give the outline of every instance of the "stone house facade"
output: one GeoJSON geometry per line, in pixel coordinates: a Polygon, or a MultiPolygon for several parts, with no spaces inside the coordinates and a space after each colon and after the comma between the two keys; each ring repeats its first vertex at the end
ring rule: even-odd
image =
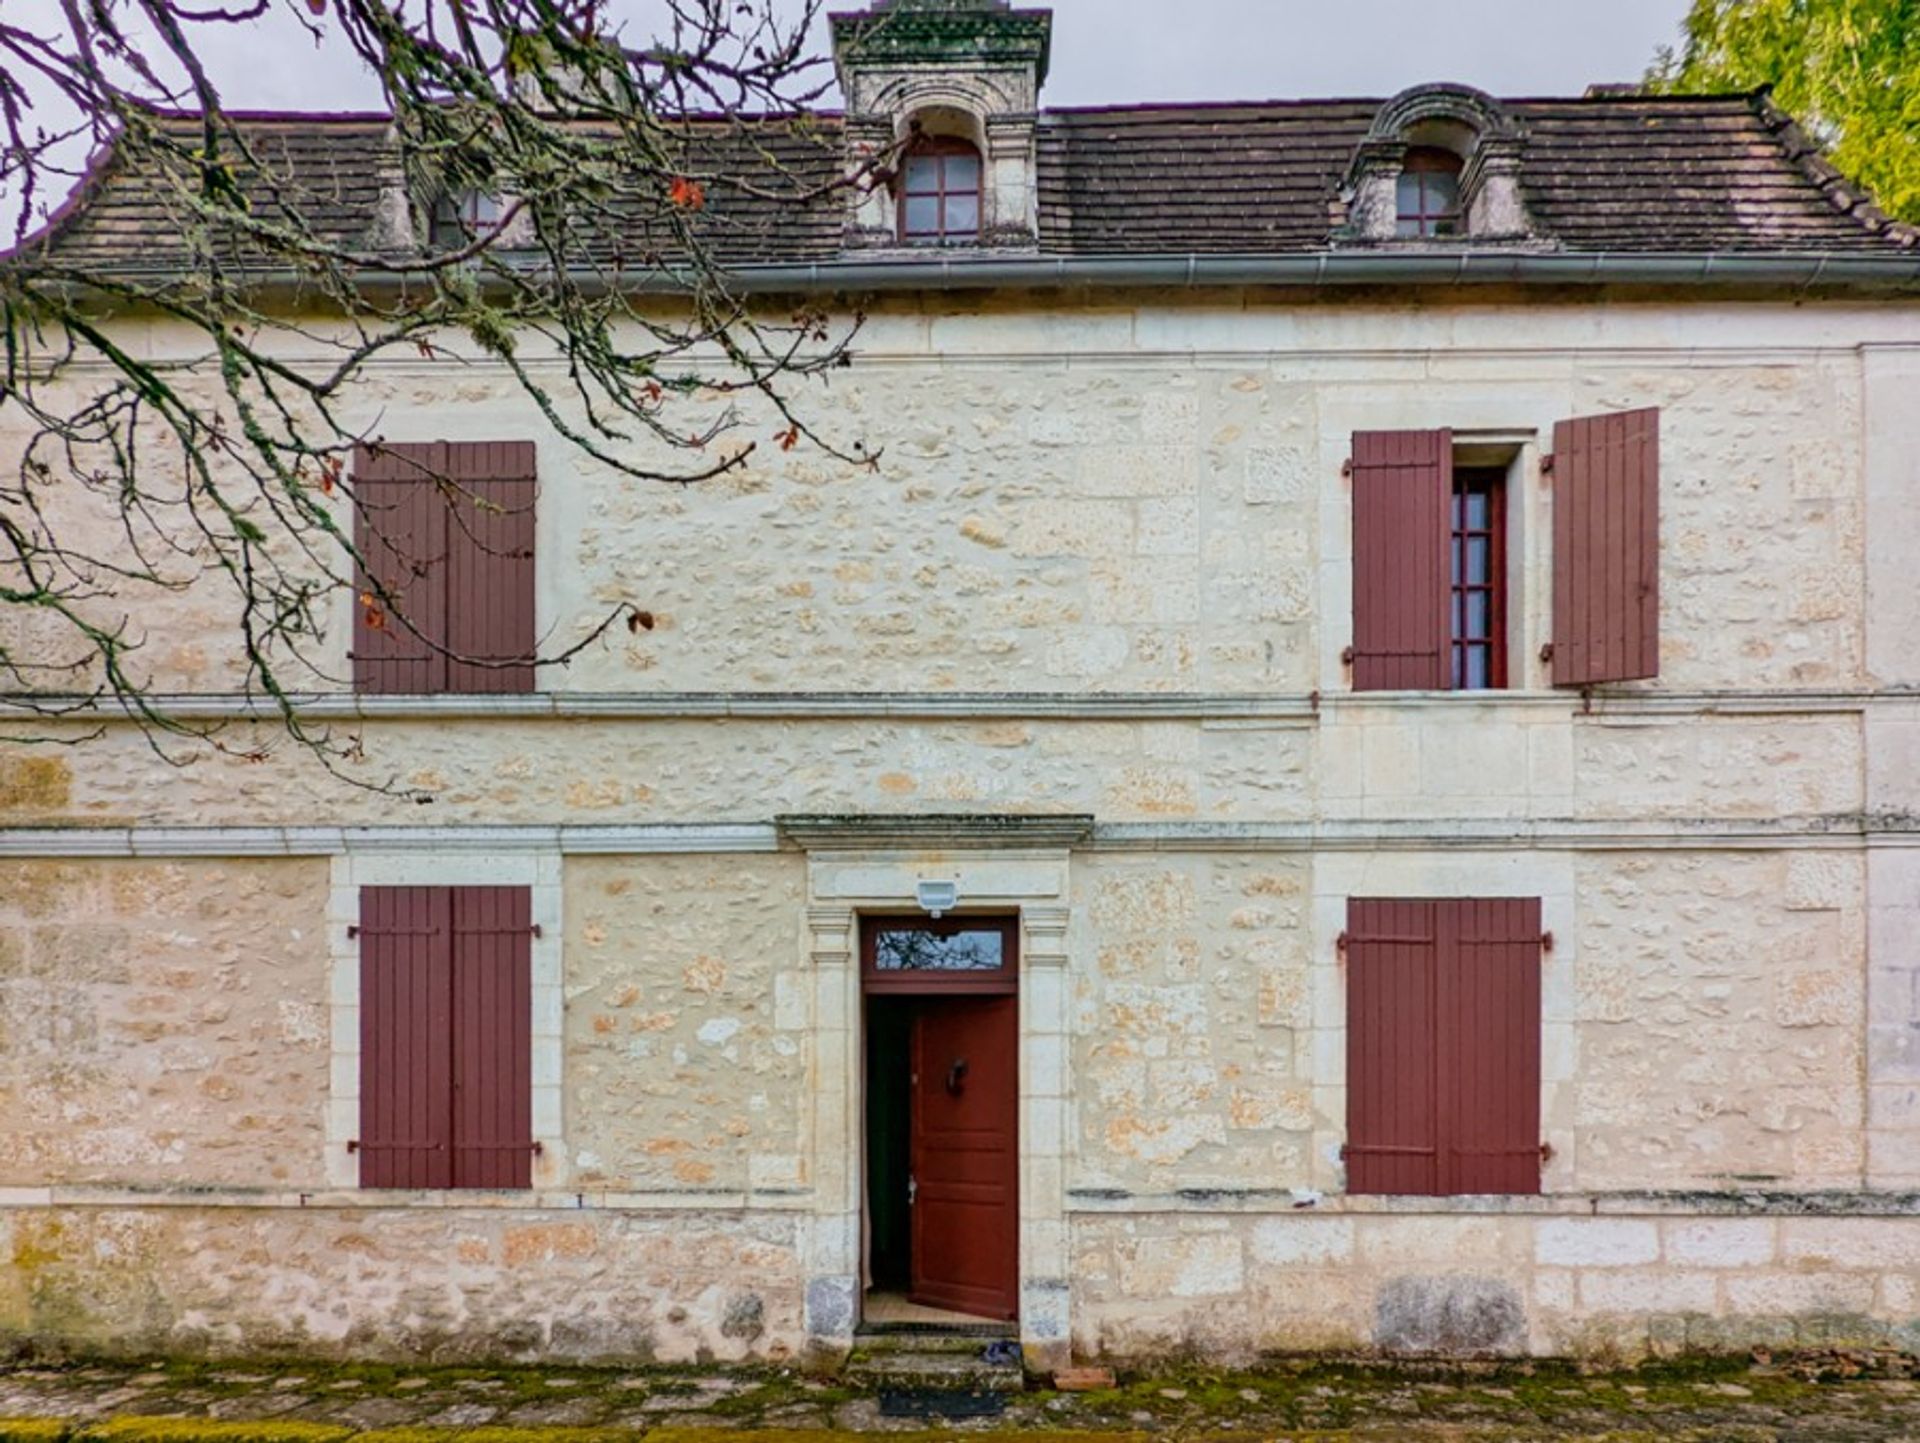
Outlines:
{"type": "MultiPolygon", "coordinates": [[[[521,598],[488,624],[566,638],[637,587],[658,624],[533,679],[469,686],[336,626],[336,682],[311,711],[363,726],[372,763],[437,798],[422,811],[286,757],[165,766],[124,723],[84,746],[0,752],[0,1337],[84,1348],[440,1357],[834,1359],[888,1318],[1003,1320],[1039,1367],[1078,1357],[1344,1352],[1606,1355],[1828,1340],[1920,1342],[1920,572],[1910,556],[1920,478],[1920,246],[1843,185],[1764,96],[1501,102],[1458,86],[1423,87],[1387,101],[1045,111],[1046,12],[885,0],[837,23],[849,148],[911,140],[898,180],[740,264],[743,286],[868,299],[860,358],[824,402],[887,447],[875,472],[779,453],[696,491],[633,489],[557,438],[504,375],[419,360],[376,365],[357,404],[389,444],[364,455],[356,484],[397,489],[424,455],[501,491],[530,544],[483,592],[521,598]]],[[[187,600],[150,618],[164,689],[184,715],[240,715],[218,619],[187,600]]],[[[260,122],[287,167],[377,151],[377,120],[260,122]]],[[[52,243],[125,245],[109,184],[52,243]]],[[[156,321],[137,340],[164,357],[191,344],[156,321]]]]}

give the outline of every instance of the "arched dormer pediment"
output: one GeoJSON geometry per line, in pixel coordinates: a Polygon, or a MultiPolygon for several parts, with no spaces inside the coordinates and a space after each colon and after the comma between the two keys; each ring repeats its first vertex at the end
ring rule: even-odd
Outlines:
{"type": "Polygon", "coordinates": [[[1432,83],[1407,88],[1381,106],[1353,157],[1341,190],[1347,218],[1334,239],[1354,242],[1471,243],[1538,240],[1521,194],[1520,169],[1526,141],[1525,130],[1495,98],[1469,85],[1432,83]]]}
{"type": "Polygon", "coordinates": [[[1409,87],[1385,103],[1376,115],[1367,135],[1367,142],[1404,142],[1409,133],[1424,128],[1456,128],[1470,134],[1476,143],[1481,137],[1517,141],[1522,137],[1518,126],[1495,98],[1473,87],[1450,83],[1432,83],[1409,87]]]}

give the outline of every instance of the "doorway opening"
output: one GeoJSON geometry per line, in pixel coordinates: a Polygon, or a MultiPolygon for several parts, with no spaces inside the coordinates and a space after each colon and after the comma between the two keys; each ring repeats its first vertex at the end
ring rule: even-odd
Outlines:
{"type": "Polygon", "coordinates": [[[868,1328],[947,1329],[1005,1325],[1017,1317],[1019,1222],[1017,920],[1012,918],[873,918],[862,925],[864,1021],[867,1284],[862,1320],[868,1328]]]}

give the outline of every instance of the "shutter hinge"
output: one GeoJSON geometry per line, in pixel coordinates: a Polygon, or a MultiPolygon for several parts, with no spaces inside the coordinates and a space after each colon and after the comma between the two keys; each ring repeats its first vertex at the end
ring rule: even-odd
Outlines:
{"type": "Polygon", "coordinates": [[[1309,693],[1308,699],[1311,712],[1316,715],[1320,712],[1322,693],[1316,689],[1309,693]]]}
{"type": "Polygon", "coordinates": [[[1555,468],[1555,454],[1551,452],[1546,452],[1541,454],[1540,463],[1540,474],[1546,476],[1554,474],[1555,468]]]}
{"type": "Polygon", "coordinates": [[[1354,471],[1354,466],[1351,456],[1342,461],[1340,473],[1343,479],[1350,479],[1354,471]]]}
{"type": "Polygon", "coordinates": [[[1541,646],[1538,655],[1540,661],[1544,664],[1550,664],[1554,656],[1554,643],[1550,641],[1541,646]]]}
{"type": "Polygon", "coordinates": [[[1541,933],[1540,942],[1543,951],[1550,954],[1554,951],[1555,941],[1553,932],[1549,930],[1541,933]]]}
{"type": "Polygon", "coordinates": [[[532,937],[536,939],[542,939],[544,936],[543,930],[540,924],[536,923],[531,926],[530,931],[532,937]]]}
{"type": "Polygon", "coordinates": [[[1581,709],[1582,715],[1591,715],[1593,710],[1593,689],[1591,685],[1581,687],[1581,709]]]}
{"type": "Polygon", "coordinates": [[[349,940],[353,940],[358,938],[360,934],[360,927],[356,924],[349,924],[346,935],[349,940]]]}
{"type": "Polygon", "coordinates": [[[1540,1160],[1543,1167],[1550,1165],[1556,1156],[1555,1150],[1550,1142],[1542,1142],[1539,1150],[1540,1160]]]}
{"type": "Polygon", "coordinates": [[[1350,667],[1355,663],[1355,651],[1353,646],[1350,645],[1342,649],[1341,660],[1343,665],[1350,667]]]}
{"type": "Polygon", "coordinates": [[[1340,1145],[1338,1153],[1339,1160],[1344,1163],[1349,1159],[1349,1144],[1344,1143],[1340,1145]]]}
{"type": "Polygon", "coordinates": [[[1348,950],[1350,939],[1350,934],[1343,930],[1338,936],[1335,943],[1337,955],[1345,956],[1348,950]]]}
{"type": "Polygon", "coordinates": [[[358,1139],[349,1139],[346,1144],[346,1149],[349,1154],[354,1154],[358,1152],[360,1148],[360,1143],[358,1139]]]}

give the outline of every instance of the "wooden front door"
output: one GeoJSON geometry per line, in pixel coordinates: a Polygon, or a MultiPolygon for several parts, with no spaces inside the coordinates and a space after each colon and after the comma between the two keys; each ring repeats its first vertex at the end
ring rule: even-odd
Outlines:
{"type": "Polygon", "coordinates": [[[912,1024],[911,1057],[912,1118],[910,1151],[911,1301],[998,1320],[1017,1317],[1018,1161],[1018,997],[950,995],[921,997],[912,1024]]]}

